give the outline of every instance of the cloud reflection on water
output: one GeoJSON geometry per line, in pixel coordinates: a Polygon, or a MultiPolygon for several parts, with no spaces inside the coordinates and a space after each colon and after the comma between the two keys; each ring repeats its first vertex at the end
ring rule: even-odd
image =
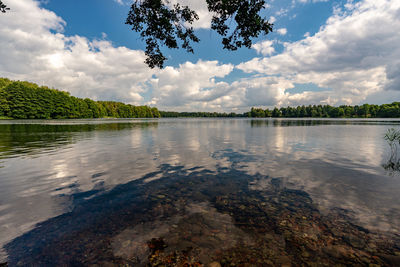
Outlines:
{"type": "MultiPolygon", "coordinates": [[[[31,229],[37,223],[72,210],[80,200],[76,196],[87,199],[110,190],[117,185],[127,183],[155,172],[154,176],[148,176],[146,182],[155,181],[163,177],[160,171],[164,165],[179,166],[186,170],[198,167],[203,170],[226,172],[232,169],[246,172],[251,175],[260,175],[271,177],[280,177],[284,187],[303,190],[309,193],[322,212],[339,207],[353,211],[353,218],[366,227],[400,232],[399,213],[400,201],[397,197],[400,186],[399,178],[384,175],[381,164],[387,150],[382,135],[391,124],[334,121],[268,120],[205,120],[184,119],[143,122],[124,122],[93,125],[72,125],[19,126],[14,125],[12,131],[9,126],[0,125],[0,133],[3,137],[1,154],[3,167],[0,171],[0,203],[3,207],[0,211],[0,224],[2,235],[0,240],[2,244],[31,229]]],[[[181,169],[169,169],[171,175],[181,173],[181,169]]]]}

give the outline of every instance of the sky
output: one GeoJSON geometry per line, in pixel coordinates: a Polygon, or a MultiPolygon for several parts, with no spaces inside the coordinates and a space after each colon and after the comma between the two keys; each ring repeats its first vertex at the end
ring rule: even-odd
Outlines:
{"type": "Polygon", "coordinates": [[[200,19],[194,24],[200,43],[194,45],[194,55],[181,50],[162,49],[168,59],[164,69],[150,69],[145,65],[144,44],[137,33],[131,30],[125,22],[132,0],[4,0],[11,11],[0,15],[0,76],[16,80],[25,80],[70,92],[74,96],[99,100],[110,100],[139,105],[155,106],[162,110],[195,111],[244,112],[253,107],[266,108],[315,104],[348,105],[392,103],[400,100],[400,0],[269,0],[261,14],[274,24],[274,32],[254,39],[252,49],[243,48],[233,52],[222,50],[220,35],[210,30],[211,15],[207,10],[205,0],[170,0],[188,5],[199,14],[200,19]]]}

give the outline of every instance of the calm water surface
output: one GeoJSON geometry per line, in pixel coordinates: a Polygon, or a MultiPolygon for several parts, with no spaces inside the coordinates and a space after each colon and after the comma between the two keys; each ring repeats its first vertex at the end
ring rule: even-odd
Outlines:
{"type": "Polygon", "coordinates": [[[207,264],[216,261],[223,265],[250,263],[260,266],[310,262],[365,264],[369,262],[384,265],[391,265],[400,262],[400,178],[396,171],[382,168],[389,158],[389,147],[383,137],[388,128],[399,128],[400,120],[347,120],[199,119],[162,119],[152,120],[0,121],[0,247],[0,262],[8,261],[9,265],[96,264],[125,264],[137,266],[148,264],[207,264]]]}

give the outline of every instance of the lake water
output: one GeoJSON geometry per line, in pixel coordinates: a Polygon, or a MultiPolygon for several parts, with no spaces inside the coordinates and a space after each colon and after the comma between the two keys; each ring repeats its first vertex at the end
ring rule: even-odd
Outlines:
{"type": "Polygon", "coordinates": [[[391,265],[400,263],[400,178],[396,169],[386,168],[390,153],[389,147],[383,137],[388,128],[399,128],[400,120],[266,119],[161,119],[157,120],[100,120],[0,121],[0,247],[0,262],[6,262],[10,265],[115,265],[124,264],[134,266],[162,264],[196,266],[200,265],[223,266],[250,264],[257,266],[298,264],[313,262],[330,265],[334,263],[366,265],[370,263],[391,265]]]}

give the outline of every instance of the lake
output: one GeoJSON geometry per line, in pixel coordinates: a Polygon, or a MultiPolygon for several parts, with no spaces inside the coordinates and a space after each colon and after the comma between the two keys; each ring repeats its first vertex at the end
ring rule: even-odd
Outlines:
{"type": "Polygon", "coordinates": [[[0,258],[0,262],[6,262],[10,265],[126,265],[131,266],[154,265],[219,266],[244,265],[265,266],[269,265],[286,266],[315,262],[326,264],[397,265],[400,261],[400,178],[398,169],[387,167],[391,149],[383,137],[389,128],[399,128],[400,120],[392,119],[166,119],[153,120],[105,119],[96,120],[0,121],[0,258]]]}

